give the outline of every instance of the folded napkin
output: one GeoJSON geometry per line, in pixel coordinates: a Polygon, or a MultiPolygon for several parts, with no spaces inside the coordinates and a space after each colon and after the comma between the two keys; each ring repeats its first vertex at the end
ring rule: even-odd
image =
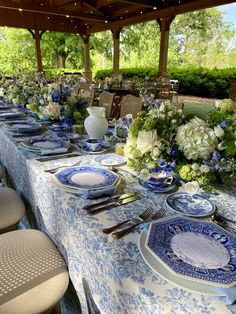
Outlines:
{"type": "Polygon", "coordinates": [[[60,147],[62,148],[50,149],[42,149],[36,152],[40,152],[38,153],[43,156],[46,155],[52,155],[57,154],[64,153],[68,152],[68,148],[64,147],[60,147]]]}
{"type": "MultiPolygon", "coordinates": [[[[219,288],[219,292],[222,292],[222,296],[216,297],[219,301],[227,305],[229,305],[233,304],[236,300],[236,287],[231,287],[233,288],[219,288]]],[[[234,306],[235,310],[236,308],[236,303],[234,306]]]]}
{"type": "Polygon", "coordinates": [[[111,186],[113,187],[102,188],[104,189],[89,190],[85,190],[83,191],[83,195],[87,197],[88,198],[94,198],[99,197],[103,195],[111,195],[115,193],[117,188],[116,186],[111,186]]]}

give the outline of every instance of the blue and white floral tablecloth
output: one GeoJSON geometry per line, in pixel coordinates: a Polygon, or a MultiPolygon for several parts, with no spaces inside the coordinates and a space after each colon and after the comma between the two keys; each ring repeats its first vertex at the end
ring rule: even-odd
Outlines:
{"type": "MultiPolygon", "coordinates": [[[[159,209],[163,206],[166,196],[165,194],[156,194],[148,192],[137,183],[126,184],[125,191],[132,190],[139,190],[145,196],[139,201],[101,213],[95,216],[88,216],[82,207],[90,201],[78,196],[63,191],[53,185],[50,174],[43,171],[61,165],[70,165],[80,160],[82,164],[96,164],[94,156],[83,156],[44,162],[40,162],[34,159],[34,155],[25,153],[18,148],[18,144],[6,133],[0,130],[0,158],[16,188],[26,200],[30,202],[38,227],[50,236],[61,252],[67,263],[71,279],[82,304],[82,309],[86,312],[86,306],[82,284],[82,277],[86,278],[90,286],[94,299],[102,313],[111,314],[161,314],[196,313],[200,314],[221,313],[233,313],[233,306],[226,306],[213,298],[202,295],[194,294],[188,291],[181,289],[166,281],[152,271],[145,263],[139,251],[138,245],[140,230],[132,233],[120,240],[115,240],[109,235],[103,234],[101,229],[140,213],[149,206],[159,209]]],[[[236,192],[222,191],[217,195],[211,197],[219,207],[223,209],[225,214],[232,218],[235,216],[236,192]]],[[[175,214],[168,211],[167,215],[175,214]]]]}

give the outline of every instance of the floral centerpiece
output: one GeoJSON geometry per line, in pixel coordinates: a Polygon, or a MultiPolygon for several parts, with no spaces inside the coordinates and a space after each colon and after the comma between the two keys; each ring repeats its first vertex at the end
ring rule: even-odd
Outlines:
{"type": "Polygon", "coordinates": [[[157,101],[156,107],[146,112],[140,112],[137,117],[130,126],[129,134],[125,148],[125,154],[127,158],[128,165],[135,170],[140,172],[141,178],[148,178],[150,172],[156,170],[173,171],[179,174],[182,179],[186,181],[195,181],[205,188],[209,187],[209,173],[213,173],[228,172],[231,177],[236,169],[236,102],[226,99],[221,102],[218,108],[214,108],[204,120],[196,117],[188,121],[184,118],[181,110],[176,110],[175,107],[168,102],[161,104],[157,101]]]}

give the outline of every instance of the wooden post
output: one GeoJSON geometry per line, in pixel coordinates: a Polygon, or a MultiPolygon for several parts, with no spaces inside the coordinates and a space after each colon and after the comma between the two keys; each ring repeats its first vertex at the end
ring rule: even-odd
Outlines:
{"type": "Polygon", "coordinates": [[[115,28],[117,29],[112,29],[113,41],[114,48],[113,61],[113,74],[118,74],[119,72],[120,54],[120,33],[122,29],[123,28],[115,28]]]}
{"type": "Polygon", "coordinates": [[[84,35],[82,36],[84,43],[84,78],[85,78],[87,83],[91,83],[92,81],[92,72],[90,66],[90,50],[89,39],[89,35],[84,35]]]}
{"type": "Polygon", "coordinates": [[[32,35],[35,41],[36,60],[37,64],[37,71],[39,72],[43,72],[42,60],[41,51],[40,41],[42,37],[42,36],[45,31],[34,30],[28,29],[28,30],[32,35]]]}
{"type": "Polygon", "coordinates": [[[170,25],[173,20],[175,16],[169,16],[165,17],[157,19],[157,21],[160,27],[161,37],[160,42],[159,61],[158,75],[162,75],[166,73],[167,67],[168,51],[169,37],[169,33],[170,25]]]}

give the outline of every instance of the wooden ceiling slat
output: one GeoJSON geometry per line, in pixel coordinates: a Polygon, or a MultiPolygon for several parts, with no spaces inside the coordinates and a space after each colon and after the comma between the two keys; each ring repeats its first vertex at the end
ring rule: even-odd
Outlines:
{"type": "Polygon", "coordinates": [[[232,0],[147,0],[143,1],[139,0],[50,0],[0,0],[0,25],[5,26],[20,27],[54,31],[75,32],[84,35],[107,30],[158,19],[158,18],[171,16],[207,8],[236,2],[232,0]],[[24,22],[22,19],[24,16],[24,22]]]}

